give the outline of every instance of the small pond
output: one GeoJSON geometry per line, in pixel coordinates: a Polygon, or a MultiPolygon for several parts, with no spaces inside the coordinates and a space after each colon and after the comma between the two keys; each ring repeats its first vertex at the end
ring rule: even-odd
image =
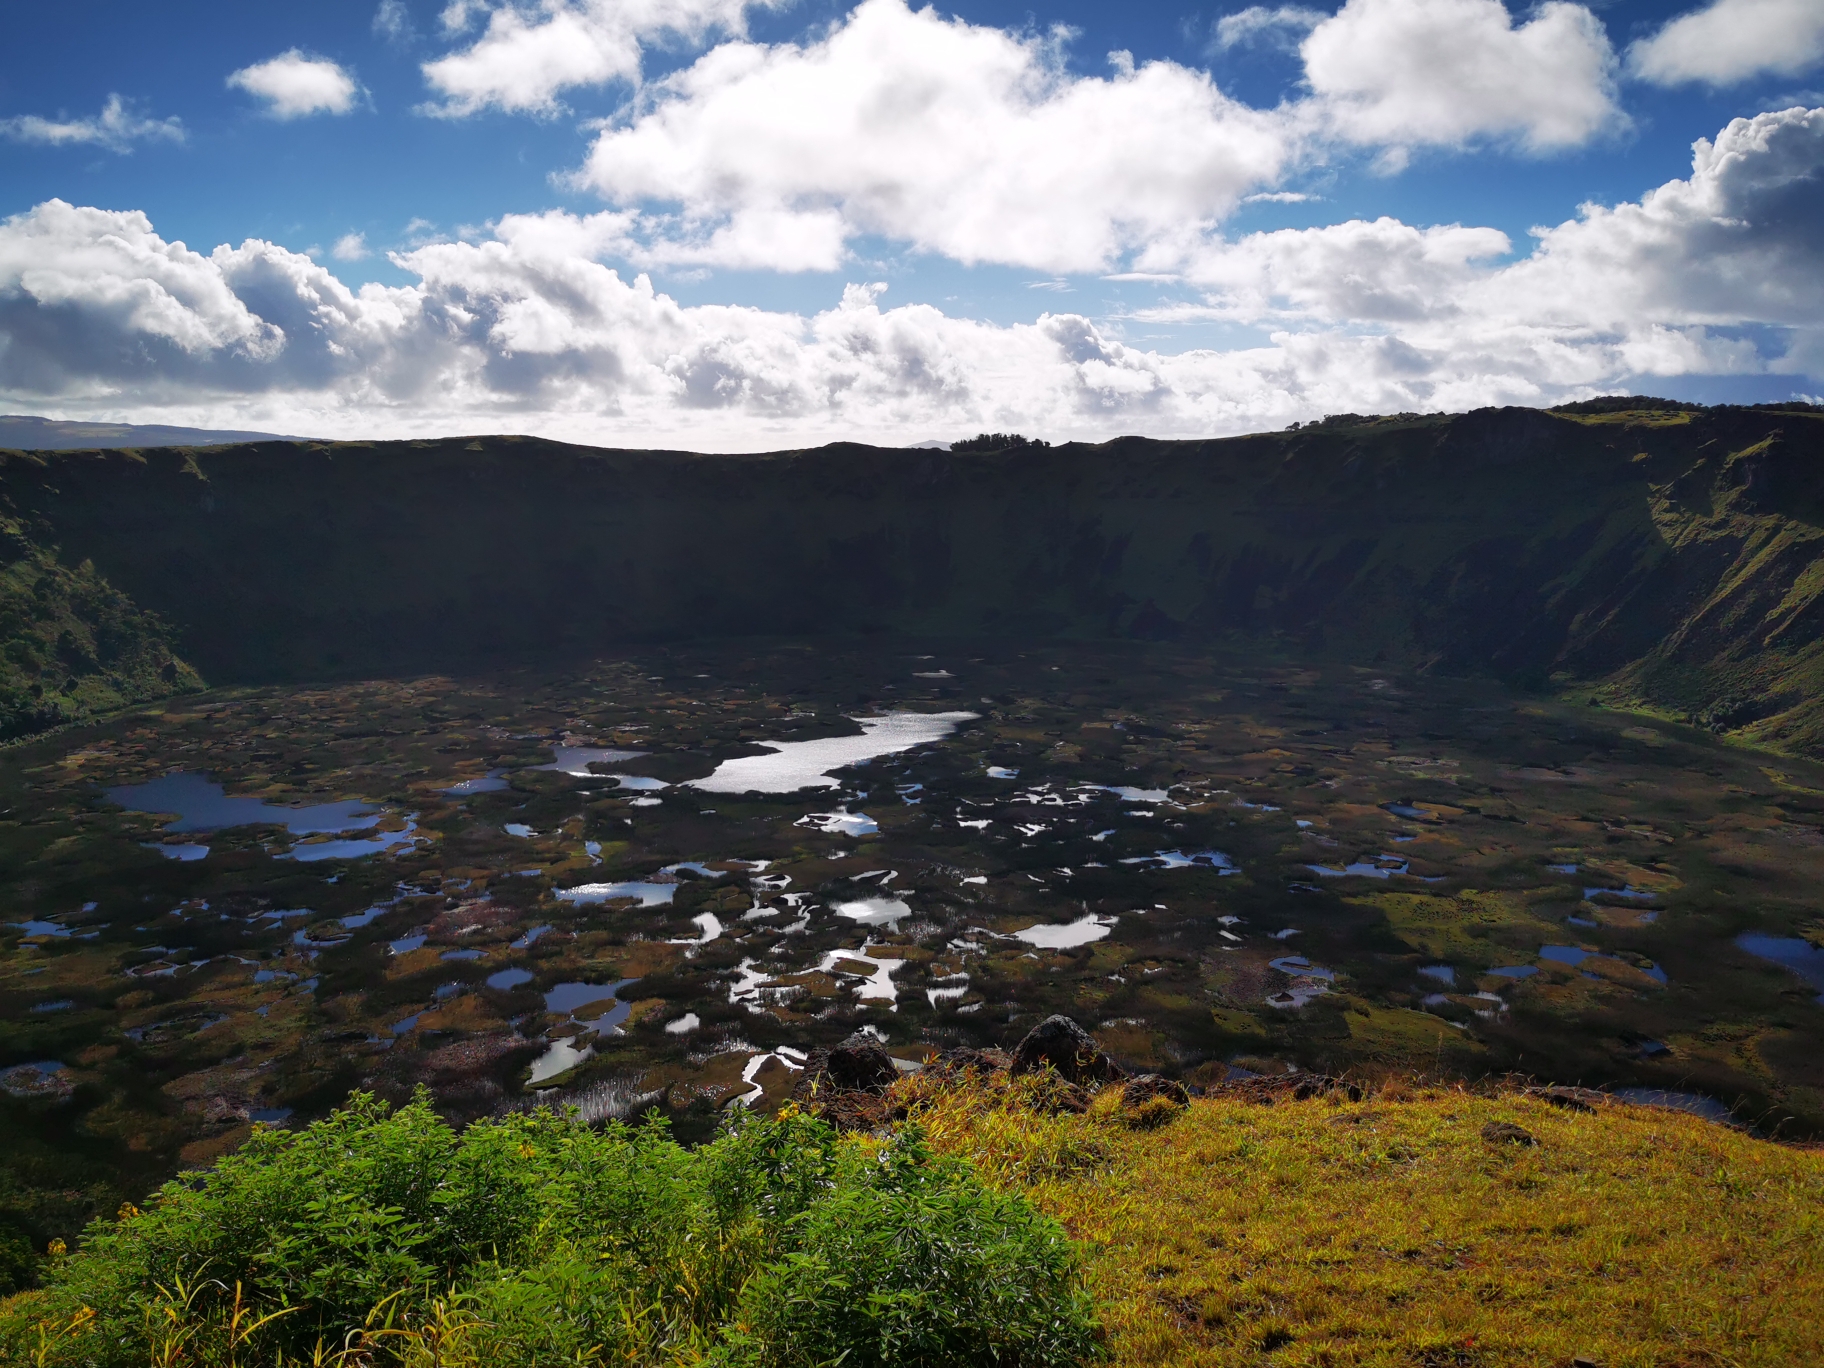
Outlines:
{"type": "Polygon", "coordinates": [[[1306,868],[1322,877],[1337,878],[1353,876],[1375,878],[1384,880],[1396,875],[1407,875],[1410,871],[1410,863],[1400,857],[1383,855],[1372,861],[1359,861],[1351,863],[1340,869],[1319,865],[1307,865],[1306,868]]]}
{"type": "Polygon", "coordinates": [[[857,951],[838,950],[827,952],[817,967],[822,971],[861,980],[854,985],[857,997],[863,1000],[878,1000],[890,1003],[890,1010],[897,1011],[897,990],[892,977],[907,962],[898,958],[880,959],[869,953],[876,947],[866,944],[857,951]]]}
{"type": "Polygon", "coordinates": [[[606,984],[575,982],[558,984],[544,993],[546,1012],[574,1016],[579,1008],[598,1002],[612,1001],[609,1016],[613,1017],[618,1011],[618,1018],[612,1021],[605,1017],[596,1023],[598,1027],[604,1022],[610,1026],[617,1025],[631,1010],[631,1003],[621,1003],[616,996],[621,989],[639,981],[629,978],[606,984]]]}
{"type": "Polygon", "coordinates": [[[876,821],[864,813],[851,813],[845,808],[832,813],[813,813],[797,820],[794,825],[808,828],[825,833],[856,837],[878,833],[879,828],[876,821]]]}
{"type": "Polygon", "coordinates": [[[902,900],[883,897],[875,897],[834,904],[834,911],[839,915],[867,926],[886,926],[896,929],[899,922],[912,915],[912,909],[902,900]]]}
{"type": "Polygon", "coordinates": [[[878,717],[853,719],[863,728],[861,736],[837,737],[798,742],[760,742],[773,753],[724,761],[710,776],[689,782],[690,787],[713,793],[788,793],[810,788],[839,788],[832,771],[943,739],[961,722],[975,720],[977,714],[966,712],[927,713],[895,712],[878,717]]]}
{"type": "MultiPolygon", "coordinates": [[[[1040,924],[1012,933],[1013,937],[1037,948],[1055,949],[1070,948],[1098,941],[1108,936],[1117,918],[1111,915],[1091,914],[1072,922],[1060,924],[1040,924]]],[[[961,996],[960,989],[956,996],[961,996]]]]}
{"type": "Polygon", "coordinates": [[[223,787],[199,773],[177,772],[142,784],[111,787],[105,791],[109,800],[130,811],[176,814],[176,819],[163,827],[169,832],[203,832],[248,825],[281,825],[294,835],[335,833],[371,827],[380,820],[376,809],[356,800],[302,807],[272,805],[259,798],[227,796],[223,787]]]}
{"type": "Polygon", "coordinates": [[[439,791],[447,796],[463,797],[481,793],[504,791],[510,786],[501,776],[505,771],[498,769],[489,770],[484,776],[460,781],[439,791]]]}
{"type": "Polygon", "coordinates": [[[372,838],[358,839],[340,839],[316,842],[301,842],[278,858],[309,862],[333,859],[353,859],[378,854],[398,846],[413,844],[416,840],[415,823],[409,822],[402,831],[381,833],[372,838]]]}
{"type": "Polygon", "coordinates": [[[660,883],[637,881],[612,883],[591,883],[554,891],[552,895],[560,900],[581,904],[597,904],[619,899],[638,899],[640,906],[647,907],[671,904],[679,886],[674,882],[660,883]]]}
{"type": "Polygon", "coordinates": [[[1124,865],[1147,865],[1162,869],[1186,869],[1197,868],[1212,869],[1222,876],[1236,875],[1241,871],[1225,853],[1213,849],[1187,853],[1180,850],[1161,850],[1149,856],[1125,858],[1119,862],[1124,865]]]}
{"type": "Polygon", "coordinates": [[[1743,933],[1735,938],[1736,946],[1756,956],[1782,965],[1814,988],[1824,991],[1824,951],[1803,938],[1770,936],[1762,933],[1743,933]]]}
{"type": "Polygon", "coordinates": [[[575,777],[599,777],[588,768],[592,764],[608,765],[643,757],[647,752],[604,748],[553,746],[554,762],[534,768],[539,771],[555,771],[575,777]]]}
{"type": "Polygon", "coordinates": [[[529,1082],[530,1086],[537,1086],[557,1077],[592,1057],[594,1053],[593,1045],[579,1044],[576,1038],[560,1038],[550,1042],[546,1050],[532,1064],[529,1082]]]}

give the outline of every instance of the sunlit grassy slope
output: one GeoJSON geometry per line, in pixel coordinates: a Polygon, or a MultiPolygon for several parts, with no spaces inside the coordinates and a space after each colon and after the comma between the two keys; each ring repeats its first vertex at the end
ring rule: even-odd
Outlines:
{"type": "Polygon", "coordinates": [[[1568,1365],[1579,1355],[1605,1367],[1692,1365],[1796,1365],[1824,1363],[1824,1326],[1816,1310],[1824,1287],[1824,1155],[1776,1145],[1680,1113],[1610,1105],[1584,1115],[1520,1095],[1480,1096],[1457,1090],[1420,1090],[1350,1102],[1323,1098],[1268,1106],[1203,1098],[1160,1129],[1133,1130],[1100,1101],[1087,1116],[1043,1116],[984,1091],[936,1092],[921,1113],[940,1149],[973,1157],[998,1181],[1018,1189],[1089,1246],[1089,1273],[1118,1365],[1568,1365]],[[1517,1123],[1537,1144],[1483,1138],[1489,1122],[1517,1123]]]}

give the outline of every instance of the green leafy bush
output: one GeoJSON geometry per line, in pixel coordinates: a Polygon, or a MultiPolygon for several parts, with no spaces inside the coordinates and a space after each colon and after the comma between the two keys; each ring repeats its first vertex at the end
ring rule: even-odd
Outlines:
{"type": "Polygon", "coordinates": [[[44,1269],[45,1290],[16,1299],[0,1321],[0,1359],[51,1365],[365,1363],[512,1365],[701,1363],[736,1368],[945,1364],[1037,1368],[1081,1362],[1093,1352],[1095,1330],[1073,1252],[1058,1226],[1016,1197],[989,1192],[964,1162],[934,1157],[915,1129],[884,1142],[844,1137],[806,1115],[740,1119],[696,1151],[678,1146],[660,1124],[592,1129],[552,1114],[519,1115],[453,1132],[422,1098],[396,1112],[360,1095],[347,1108],[301,1132],[261,1131],[213,1171],[166,1185],[144,1211],[92,1227],[79,1252],[44,1269]]]}

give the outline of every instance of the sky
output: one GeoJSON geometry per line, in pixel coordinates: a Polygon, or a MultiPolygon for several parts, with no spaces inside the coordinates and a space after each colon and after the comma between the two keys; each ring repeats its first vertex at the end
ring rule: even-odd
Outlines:
{"type": "Polygon", "coordinates": [[[975,2],[924,8],[899,0],[324,0],[309,6],[71,1],[13,11],[0,64],[0,410],[65,418],[171,423],[353,439],[518,431],[604,445],[757,451],[840,439],[899,445],[1004,430],[1055,440],[1230,435],[1343,413],[1434,412],[1639,392],[1715,403],[1824,399],[1824,0],[1546,0],[1365,0],[1280,6],[975,2]]]}

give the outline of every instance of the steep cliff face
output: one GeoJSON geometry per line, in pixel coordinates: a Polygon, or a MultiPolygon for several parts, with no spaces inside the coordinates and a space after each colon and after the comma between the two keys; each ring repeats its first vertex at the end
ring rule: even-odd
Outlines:
{"type": "Polygon", "coordinates": [[[476,668],[694,634],[895,632],[1206,640],[1273,637],[1289,649],[1503,675],[1526,682],[1605,681],[1612,691],[1807,749],[1824,743],[1818,646],[1824,619],[1824,413],[1801,409],[1559,414],[1512,408],[1445,417],[1335,421],[1302,430],[1210,442],[1121,441],[986,453],[896,451],[845,445],[745,457],[599,450],[518,438],[389,443],[258,443],[204,450],[69,453],[3,460],[0,495],[22,533],[176,625],[180,650],[215,684],[403,670],[476,668]]]}

